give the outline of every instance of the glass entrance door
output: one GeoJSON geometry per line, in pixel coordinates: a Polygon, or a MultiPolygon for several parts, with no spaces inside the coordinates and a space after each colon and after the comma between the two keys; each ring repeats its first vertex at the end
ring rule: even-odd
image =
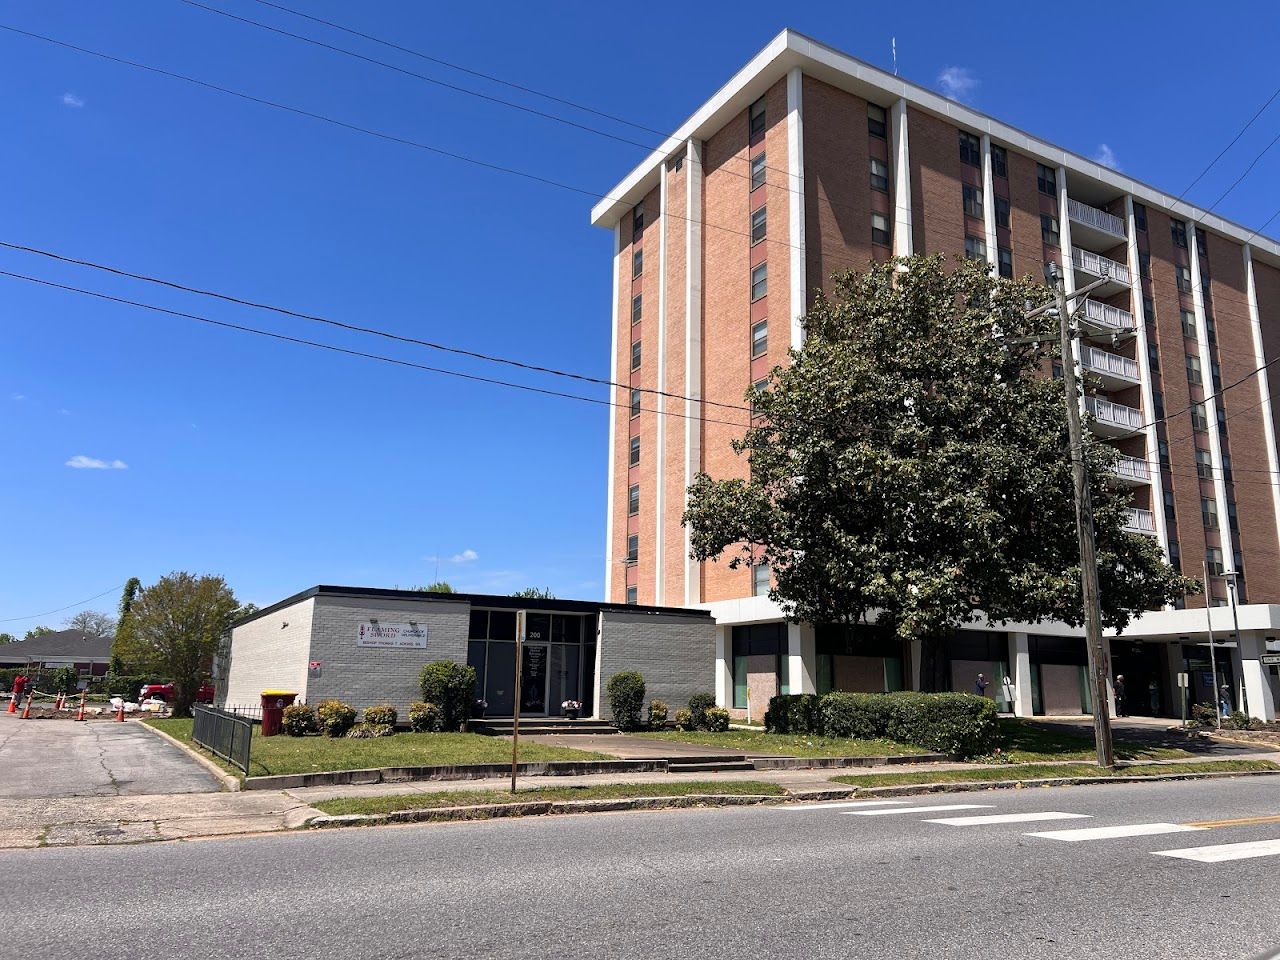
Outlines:
{"type": "Polygon", "coordinates": [[[521,672],[521,714],[546,715],[547,711],[548,663],[548,646],[544,644],[531,644],[523,645],[521,672]]]}

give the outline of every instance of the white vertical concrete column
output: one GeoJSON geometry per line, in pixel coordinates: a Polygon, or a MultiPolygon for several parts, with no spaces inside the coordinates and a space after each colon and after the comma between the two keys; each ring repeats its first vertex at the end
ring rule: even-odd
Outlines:
{"type": "Polygon", "coordinates": [[[983,203],[985,235],[988,262],[998,269],[998,245],[995,215],[995,201],[991,139],[988,134],[983,134],[981,138],[983,185],[983,203]]]}
{"type": "Polygon", "coordinates": [[[1240,673],[1249,715],[1256,719],[1268,722],[1275,720],[1277,716],[1276,705],[1267,668],[1259,659],[1266,650],[1264,636],[1258,632],[1243,632],[1238,641],[1238,652],[1240,673]]]}
{"type": "Polygon", "coordinates": [[[891,108],[890,119],[892,142],[893,183],[894,187],[893,250],[895,256],[905,257],[913,254],[911,198],[911,185],[907,112],[907,101],[899,98],[891,108]]]}
{"type": "MultiPolygon", "coordinates": [[[[1280,478],[1280,459],[1278,459],[1275,424],[1270,392],[1268,370],[1264,367],[1267,361],[1261,329],[1251,248],[1247,243],[1243,248],[1248,308],[1250,317],[1256,366],[1258,370],[1257,377],[1269,469],[1273,479],[1280,478]]],[[[1271,493],[1278,540],[1280,540],[1280,483],[1271,483],[1271,493]]]]}
{"type": "MultiPolygon", "coordinates": [[[[1205,405],[1209,426],[1208,430],[1214,491],[1219,521],[1219,533],[1225,568],[1230,574],[1235,572],[1233,535],[1230,528],[1227,510],[1227,497],[1217,412],[1219,400],[1212,382],[1212,353],[1210,348],[1200,271],[1196,224],[1189,221],[1186,228],[1191,265],[1194,310],[1196,319],[1198,349],[1205,395],[1205,405]]],[[[1206,602],[1212,604],[1211,591],[1207,590],[1206,602]]]]}
{"type": "Polygon", "coordinates": [[[1141,270],[1137,240],[1136,219],[1132,195],[1125,195],[1125,214],[1127,237],[1127,257],[1131,280],[1131,312],[1134,318],[1137,343],[1137,361],[1140,369],[1142,404],[1146,421],[1144,451],[1150,472],[1153,491],[1152,510],[1157,535],[1165,560],[1169,557],[1168,531],[1163,505],[1163,480],[1160,468],[1157,430],[1150,422],[1155,418],[1153,376],[1151,368],[1141,283],[1141,270]]]}
{"type": "Polygon", "coordinates": [[[811,694],[816,692],[816,643],[813,625],[788,623],[788,676],[789,692],[793,694],[811,694]]]}
{"type": "Polygon", "coordinates": [[[654,605],[664,605],[665,553],[665,535],[666,531],[664,492],[667,418],[665,411],[667,399],[664,395],[666,389],[667,265],[667,239],[670,219],[668,215],[668,188],[669,168],[665,160],[660,166],[659,211],[659,259],[656,373],[658,393],[653,397],[656,411],[655,460],[655,484],[652,494],[654,509],[654,605]]]}
{"type": "Polygon", "coordinates": [[[803,139],[803,73],[800,67],[792,67],[787,76],[787,167],[789,191],[790,283],[790,340],[792,348],[799,349],[803,344],[804,335],[802,318],[807,310],[807,300],[805,224],[805,189],[803,139]]]}
{"type": "Polygon", "coordinates": [[[1030,717],[1034,715],[1033,698],[1033,685],[1028,633],[1022,632],[1011,632],[1008,639],[1009,645],[1009,655],[1014,683],[1014,695],[1013,712],[1016,717],[1030,717]]]}
{"type": "MultiPolygon", "coordinates": [[[[608,441],[606,532],[604,591],[603,595],[605,602],[614,602],[612,591],[615,570],[614,553],[615,463],[618,406],[614,406],[610,409],[610,426],[608,441]]],[[[611,382],[617,383],[620,278],[621,242],[621,219],[614,227],[614,258],[612,283],[610,375],[611,382]]],[[[621,388],[611,388],[615,403],[627,403],[629,399],[621,388]]]]}
{"type": "Polygon", "coordinates": [[[714,686],[716,701],[719,706],[726,708],[732,708],[732,687],[731,658],[732,654],[731,627],[718,625],[716,629],[715,650],[715,682],[714,686]]]}
{"type": "MultiPolygon", "coordinates": [[[[702,365],[702,230],[703,208],[703,142],[696,139],[690,139],[687,146],[686,248],[685,254],[686,276],[685,302],[686,330],[685,359],[685,463],[684,472],[685,505],[687,509],[687,491],[701,467],[702,423],[701,419],[702,365]]],[[[699,563],[689,557],[691,550],[691,529],[684,527],[684,605],[689,606],[701,602],[699,563]]]]}
{"type": "Polygon", "coordinates": [[[593,719],[601,719],[603,715],[602,695],[604,687],[601,674],[602,670],[604,641],[603,636],[604,614],[600,613],[596,618],[596,639],[594,673],[593,719]]]}

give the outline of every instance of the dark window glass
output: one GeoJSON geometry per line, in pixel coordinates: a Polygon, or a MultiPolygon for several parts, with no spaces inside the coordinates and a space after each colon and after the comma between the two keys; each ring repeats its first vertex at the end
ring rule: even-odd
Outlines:
{"type": "Polygon", "coordinates": [[[980,220],[984,218],[983,193],[982,188],[966,185],[962,189],[964,213],[968,216],[980,220]]]}
{"type": "Polygon", "coordinates": [[[1228,499],[1227,506],[1228,521],[1230,529],[1234,532],[1239,532],[1237,509],[1236,503],[1228,499]]]}
{"type": "Polygon", "coordinates": [[[977,260],[986,260],[986,244],[984,240],[971,236],[965,236],[965,256],[970,259],[977,260]]]}
{"type": "Polygon", "coordinates": [[[751,416],[759,415],[759,410],[756,403],[756,398],[767,390],[769,383],[768,378],[763,378],[752,384],[751,416]]]}
{"type": "Polygon", "coordinates": [[[639,464],[640,460],[640,449],[641,441],[639,436],[630,437],[629,462],[629,466],[635,466],[639,464]]]}
{"type": "Polygon", "coordinates": [[[872,240],[873,244],[885,246],[890,245],[891,239],[889,229],[888,219],[882,214],[873,213],[871,217],[871,226],[872,240]]]}
{"type": "Polygon", "coordinates": [[[1195,232],[1196,245],[1198,254],[1202,261],[1201,266],[1201,270],[1202,274],[1206,272],[1208,264],[1204,261],[1207,257],[1207,234],[1198,229],[1195,232]]]}
{"type": "Polygon", "coordinates": [[[1148,343],[1148,356],[1150,369],[1154,372],[1158,372],[1160,368],[1159,361],[1159,352],[1156,343],[1153,341],[1148,343]]]}
{"type": "Polygon", "coordinates": [[[1169,560],[1170,564],[1176,571],[1181,572],[1181,560],[1180,545],[1175,541],[1171,541],[1169,545],[1169,560]]]}
{"type": "Polygon", "coordinates": [[[1163,395],[1161,391],[1153,391],[1153,406],[1156,419],[1164,419],[1164,410],[1163,395]]]}
{"type": "Polygon", "coordinates": [[[1135,224],[1138,230],[1145,232],[1147,229],[1147,220],[1146,209],[1144,205],[1136,202],[1133,207],[1135,224]]]}
{"type": "Polygon", "coordinates": [[[876,158],[870,158],[870,184],[872,189],[882,192],[888,192],[888,167],[885,162],[876,158]]]}
{"type": "Polygon", "coordinates": [[[506,611],[491,611],[489,621],[489,639],[499,641],[514,642],[516,629],[516,618],[515,611],[508,610],[506,611]]]}
{"type": "Polygon", "coordinates": [[[1151,261],[1149,253],[1139,252],[1139,265],[1141,278],[1151,279],[1151,261]]]}
{"type": "Polygon", "coordinates": [[[751,349],[751,355],[753,359],[765,355],[768,349],[768,345],[767,320],[761,320],[752,326],[751,349]]]}
{"type": "Polygon", "coordinates": [[[478,610],[472,610],[470,614],[468,637],[472,639],[486,639],[488,635],[488,611],[478,610]]]}
{"type": "Polygon", "coordinates": [[[637,417],[641,412],[641,391],[637,389],[632,389],[630,399],[630,417],[637,417]]]}
{"type": "Polygon", "coordinates": [[[767,263],[763,263],[752,269],[751,274],[750,291],[751,301],[754,302],[764,297],[767,293],[767,263]]]}
{"type": "Polygon", "coordinates": [[[633,534],[627,537],[627,551],[626,558],[627,562],[632,563],[638,562],[638,535],[633,534]]]}
{"type": "Polygon", "coordinates": [[[750,185],[750,190],[754,190],[765,184],[766,178],[766,153],[762,151],[751,158],[750,173],[751,178],[750,185]]]}
{"type": "Polygon", "coordinates": [[[868,131],[871,136],[885,140],[887,136],[887,117],[885,109],[875,104],[868,104],[868,131]]]}
{"type": "Polygon", "coordinates": [[[637,204],[633,209],[633,242],[639,241],[643,231],[645,212],[643,202],[637,204]]]}
{"type": "Polygon", "coordinates": [[[766,238],[767,232],[767,208],[763,206],[751,214],[751,240],[752,244],[758,243],[766,238]]]}
{"type": "Polygon", "coordinates": [[[975,166],[981,166],[981,148],[979,138],[962,130],[959,134],[959,142],[960,156],[962,163],[975,166]]]}
{"type": "Polygon", "coordinates": [[[1176,266],[1175,271],[1177,288],[1182,293],[1192,293],[1193,289],[1191,274],[1189,267],[1183,266],[1176,266]]]}
{"type": "Polygon", "coordinates": [[[643,248],[636,248],[633,253],[633,279],[640,276],[643,270],[643,248]]]}
{"type": "Polygon", "coordinates": [[[1057,192],[1056,181],[1056,174],[1054,170],[1041,164],[1037,164],[1037,184],[1039,192],[1051,196],[1056,196],[1057,192]]]}
{"type": "Polygon", "coordinates": [[[1162,440],[1158,442],[1158,453],[1159,463],[1162,468],[1167,469],[1170,467],[1170,457],[1169,446],[1166,441],[1162,440]]]}
{"type": "Polygon", "coordinates": [[[1012,252],[1009,248],[1000,247],[998,250],[998,259],[999,275],[1006,278],[1012,278],[1014,274],[1012,259],[1012,252]]]}
{"type": "Polygon", "coordinates": [[[1144,296],[1142,300],[1143,304],[1145,322],[1154,324],[1156,321],[1156,313],[1154,301],[1151,297],[1144,296]]]}
{"type": "Polygon", "coordinates": [[[639,513],[640,494],[639,485],[630,485],[628,493],[628,513],[632,515],[639,513]]]}
{"type": "Polygon", "coordinates": [[[1060,246],[1059,224],[1056,216],[1049,214],[1041,214],[1042,230],[1042,240],[1045,245],[1057,247],[1060,246]]]}
{"type": "Polygon", "coordinates": [[[1174,496],[1171,490],[1165,488],[1163,496],[1164,511],[1167,520],[1171,523],[1176,522],[1176,513],[1174,496]]]}
{"type": "Polygon", "coordinates": [[[469,642],[468,647],[467,663],[475,670],[476,681],[473,690],[473,699],[482,699],[485,680],[485,670],[488,644],[482,640],[469,642]]]}
{"type": "Polygon", "coordinates": [[[626,604],[633,605],[638,604],[638,594],[636,586],[628,586],[626,590],[626,604]]]}
{"type": "Polygon", "coordinates": [[[1177,219],[1171,219],[1171,228],[1172,240],[1175,246],[1183,248],[1187,248],[1187,240],[1186,225],[1185,221],[1177,219]]]}
{"type": "Polygon", "coordinates": [[[749,135],[753,138],[763,133],[766,125],[765,102],[763,97],[751,105],[749,113],[749,135]]]}
{"type": "Polygon", "coordinates": [[[638,294],[633,297],[632,303],[631,320],[634,325],[640,321],[642,313],[642,294],[638,294]]]}
{"type": "Polygon", "coordinates": [[[1004,148],[996,145],[992,145],[991,150],[992,157],[993,175],[998,177],[1007,178],[1008,174],[1007,169],[1007,155],[1004,148]]]}
{"type": "Polygon", "coordinates": [[[641,367],[642,351],[641,341],[634,341],[631,350],[631,370],[637,370],[641,367]]]}
{"type": "Polygon", "coordinates": [[[1010,227],[1010,201],[1003,197],[997,195],[994,200],[995,208],[995,218],[997,227],[1007,229],[1010,227]]]}

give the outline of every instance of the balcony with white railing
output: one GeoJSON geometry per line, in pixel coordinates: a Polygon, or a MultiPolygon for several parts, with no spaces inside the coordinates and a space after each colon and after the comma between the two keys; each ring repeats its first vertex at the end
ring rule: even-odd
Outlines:
{"type": "Polygon", "coordinates": [[[1136,361],[1093,346],[1082,345],[1080,354],[1082,367],[1085,371],[1098,377],[1108,388],[1117,389],[1135,385],[1140,382],[1139,368],[1136,361]]]}
{"type": "Polygon", "coordinates": [[[1113,476],[1122,483],[1133,485],[1144,485],[1149,483],[1151,479],[1150,465],[1146,460],[1129,456],[1121,456],[1113,466],[1113,476]]]}
{"type": "Polygon", "coordinates": [[[1104,249],[1110,249],[1126,239],[1126,225],[1122,218],[1074,199],[1068,198],[1067,205],[1068,216],[1072,222],[1072,243],[1087,246],[1098,246],[1104,249]]]}
{"type": "Polygon", "coordinates": [[[1103,327],[1109,331],[1130,331],[1136,328],[1133,314],[1121,308],[1090,299],[1085,301],[1084,308],[1084,314],[1087,321],[1096,326],[1103,327]]]}
{"type": "Polygon", "coordinates": [[[1102,298],[1116,294],[1129,287],[1132,278],[1128,266],[1091,251],[1076,248],[1072,250],[1072,258],[1076,279],[1077,288],[1084,286],[1102,278],[1110,281],[1096,290],[1095,296],[1102,298]]]}
{"type": "Polygon", "coordinates": [[[1156,531],[1153,513],[1149,510],[1138,508],[1130,507],[1125,509],[1126,517],[1124,527],[1125,531],[1150,535],[1155,535],[1156,531]]]}
{"type": "Polygon", "coordinates": [[[1106,436],[1124,436],[1132,433],[1143,425],[1142,411],[1101,398],[1089,396],[1085,398],[1086,411],[1093,418],[1092,427],[1095,433],[1106,436]]]}

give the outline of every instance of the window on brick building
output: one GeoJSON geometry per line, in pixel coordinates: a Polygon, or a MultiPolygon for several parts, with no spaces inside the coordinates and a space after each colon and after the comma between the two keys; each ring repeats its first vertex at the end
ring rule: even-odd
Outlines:
{"type": "Polygon", "coordinates": [[[1205,557],[1209,575],[1221,577],[1225,570],[1223,562],[1223,553],[1221,548],[1209,546],[1206,549],[1205,557]]]}
{"type": "Polygon", "coordinates": [[[628,535],[627,542],[627,550],[626,559],[628,563],[634,563],[638,562],[638,542],[639,538],[637,534],[628,535]]]}
{"type": "Polygon", "coordinates": [[[1208,426],[1207,411],[1204,403],[1200,402],[1193,402],[1191,406],[1191,418],[1193,429],[1199,431],[1208,431],[1208,426]]]}
{"type": "Polygon", "coordinates": [[[640,462],[641,440],[639,436],[634,436],[630,438],[629,455],[629,466],[637,466],[640,462]]]}
{"type": "Polygon", "coordinates": [[[765,563],[757,563],[752,566],[753,596],[767,596],[770,588],[770,579],[771,573],[769,565],[765,563]]]}
{"type": "Polygon", "coordinates": [[[769,383],[768,377],[755,381],[752,385],[751,414],[754,417],[759,415],[760,411],[757,405],[757,398],[767,391],[769,383]]]}
{"type": "Polygon", "coordinates": [[[1056,196],[1057,192],[1056,179],[1056,174],[1054,170],[1042,164],[1037,164],[1037,184],[1039,192],[1051,196],[1056,196]]]}
{"type": "Polygon", "coordinates": [[[1158,443],[1158,461],[1161,468],[1170,469],[1170,451],[1169,444],[1161,439],[1158,443]]]}
{"type": "Polygon", "coordinates": [[[984,219],[984,201],[982,188],[965,184],[962,189],[964,211],[966,216],[980,220],[984,219]]]}
{"type": "Polygon", "coordinates": [[[1205,318],[1205,322],[1208,340],[1211,345],[1216,344],[1217,340],[1216,335],[1216,324],[1212,313],[1206,311],[1205,318]]]}
{"type": "Polygon", "coordinates": [[[1176,283],[1180,293],[1192,293],[1193,289],[1190,267],[1185,266],[1175,266],[1176,283]]]}
{"type": "Polygon", "coordinates": [[[881,139],[887,139],[887,115],[885,109],[877,105],[868,103],[868,131],[871,136],[881,139]]]}
{"type": "Polygon", "coordinates": [[[636,248],[633,253],[633,279],[639,277],[643,271],[643,248],[636,248]]]}
{"type": "Polygon", "coordinates": [[[1196,339],[1196,328],[1194,312],[1184,309],[1180,311],[1180,321],[1182,334],[1185,338],[1196,339]]]}
{"type": "Polygon", "coordinates": [[[630,367],[632,371],[638,370],[641,366],[642,352],[642,342],[637,340],[632,342],[631,353],[630,367]]]}
{"type": "MultiPolygon", "coordinates": [[[[1233,568],[1236,574],[1237,582],[1242,589],[1243,585],[1244,573],[1242,552],[1238,549],[1233,549],[1232,553],[1233,559],[1233,568]]],[[[1243,597],[1239,597],[1239,601],[1243,602],[1243,597]]]]}
{"type": "MultiPolygon", "coordinates": [[[[1207,235],[1202,229],[1195,229],[1195,237],[1197,252],[1201,258],[1207,258],[1207,235]]],[[[1207,267],[1207,263],[1202,263],[1202,272],[1204,272],[1203,268],[1207,267]]]]}
{"type": "Polygon", "coordinates": [[[628,497],[628,511],[629,515],[639,514],[640,492],[639,484],[629,486],[628,497]]]}
{"type": "Polygon", "coordinates": [[[1051,362],[1051,377],[1055,380],[1060,380],[1064,378],[1064,371],[1063,364],[1059,361],[1055,360],[1051,362]]]}
{"type": "Polygon", "coordinates": [[[634,418],[639,416],[641,412],[641,390],[632,388],[630,398],[630,416],[634,418]]]}
{"type": "Polygon", "coordinates": [[[1140,252],[1138,256],[1139,262],[1139,270],[1141,278],[1151,279],[1151,263],[1150,254],[1145,252],[1140,252]]]}
{"type": "Polygon", "coordinates": [[[1159,372],[1160,368],[1159,357],[1159,352],[1155,341],[1148,342],[1148,355],[1150,370],[1153,372],[1159,372]]]}
{"type": "Polygon", "coordinates": [[[633,209],[633,242],[640,241],[644,225],[645,211],[643,201],[635,205],[633,209]]]}
{"type": "Polygon", "coordinates": [[[761,152],[752,157],[750,165],[750,188],[752,191],[764,185],[766,181],[766,155],[764,151],[761,152]]]}
{"type": "Polygon", "coordinates": [[[1002,247],[998,247],[998,269],[1000,277],[1011,278],[1014,276],[1014,272],[1012,260],[1012,251],[1008,248],[1002,247]]]}
{"type": "Polygon", "coordinates": [[[1222,388],[1221,367],[1216,361],[1211,361],[1211,368],[1212,386],[1215,393],[1220,392],[1222,388]]]}
{"type": "Polygon", "coordinates": [[[751,302],[755,302],[767,295],[767,263],[762,263],[751,270],[750,291],[751,302]]]}
{"type": "Polygon", "coordinates": [[[1224,453],[1221,457],[1222,465],[1222,474],[1226,482],[1233,482],[1233,477],[1231,459],[1229,455],[1224,453]]]}
{"type": "Polygon", "coordinates": [[[768,325],[767,320],[762,320],[753,325],[751,332],[751,357],[754,359],[765,355],[768,350],[768,325]]]}
{"type": "Polygon", "coordinates": [[[871,232],[873,244],[885,246],[889,246],[891,241],[889,229],[888,217],[874,212],[871,216],[871,232]]]}
{"type": "Polygon", "coordinates": [[[997,227],[1007,229],[1010,227],[1010,201],[1006,198],[997,195],[994,200],[995,210],[995,219],[997,227]]]}
{"type": "Polygon", "coordinates": [[[767,237],[767,208],[762,206],[751,214],[751,242],[753,245],[762,241],[767,237]]]}
{"type": "Polygon", "coordinates": [[[1163,395],[1161,391],[1153,391],[1153,409],[1156,419],[1163,419],[1165,414],[1163,395]]]}
{"type": "Polygon", "coordinates": [[[1169,561],[1174,570],[1181,573],[1181,560],[1180,545],[1175,541],[1169,542],[1169,561]]]}
{"type": "Polygon", "coordinates": [[[1042,234],[1042,242],[1046,245],[1057,247],[1060,246],[1059,224],[1056,216],[1049,214],[1041,214],[1042,234]]]}
{"type": "Polygon", "coordinates": [[[1208,530],[1215,530],[1219,528],[1219,524],[1216,501],[1214,499],[1206,497],[1200,497],[1201,506],[1202,520],[1204,528],[1208,530]]]}
{"type": "Polygon", "coordinates": [[[993,175],[999,177],[1007,179],[1008,174],[1007,169],[1007,155],[1004,148],[996,145],[992,145],[991,151],[993,171],[993,175]]]}
{"type": "Polygon", "coordinates": [[[1189,384],[1199,385],[1203,384],[1203,378],[1199,358],[1195,356],[1186,356],[1185,363],[1187,376],[1189,384]]]}
{"type": "Polygon", "coordinates": [[[1197,447],[1195,450],[1196,472],[1199,477],[1203,479],[1212,479],[1213,474],[1211,454],[1209,450],[1197,447]]]}
{"type": "Polygon", "coordinates": [[[1154,302],[1152,298],[1147,296],[1143,296],[1142,300],[1145,322],[1153,324],[1156,322],[1156,311],[1154,302]]]}
{"type": "Polygon", "coordinates": [[[985,260],[987,253],[985,240],[970,235],[966,235],[965,240],[965,254],[966,258],[974,260],[985,260]]]}
{"type": "Polygon", "coordinates": [[[1146,232],[1147,228],[1147,215],[1145,205],[1138,203],[1134,203],[1133,208],[1135,225],[1138,230],[1146,232]]]}
{"type": "Polygon", "coordinates": [[[632,324],[636,324],[640,321],[642,313],[642,294],[637,294],[632,298],[631,319],[632,324]]]}
{"type": "Polygon", "coordinates": [[[981,147],[979,138],[964,131],[959,131],[959,144],[960,156],[962,163],[977,167],[981,166],[981,147]]]}
{"type": "Polygon", "coordinates": [[[888,192],[889,182],[889,173],[887,164],[883,161],[876,158],[870,158],[870,184],[872,189],[882,192],[888,192]]]}
{"type": "Polygon", "coordinates": [[[1238,533],[1239,529],[1237,507],[1235,501],[1228,499],[1227,504],[1228,525],[1231,531],[1238,533]]]}
{"type": "Polygon", "coordinates": [[[754,137],[764,132],[766,124],[765,99],[762,97],[751,105],[749,112],[749,136],[754,137]]]}
{"type": "Polygon", "coordinates": [[[1174,496],[1172,490],[1165,489],[1163,493],[1163,500],[1165,517],[1168,522],[1172,523],[1176,522],[1176,513],[1174,496]]]}
{"type": "Polygon", "coordinates": [[[638,604],[638,592],[636,586],[633,585],[626,588],[626,604],[630,605],[634,605],[638,604]]]}
{"type": "Polygon", "coordinates": [[[1183,248],[1187,248],[1187,234],[1185,221],[1176,218],[1171,220],[1171,228],[1172,240],[1175,246],[1183,248]]]}

